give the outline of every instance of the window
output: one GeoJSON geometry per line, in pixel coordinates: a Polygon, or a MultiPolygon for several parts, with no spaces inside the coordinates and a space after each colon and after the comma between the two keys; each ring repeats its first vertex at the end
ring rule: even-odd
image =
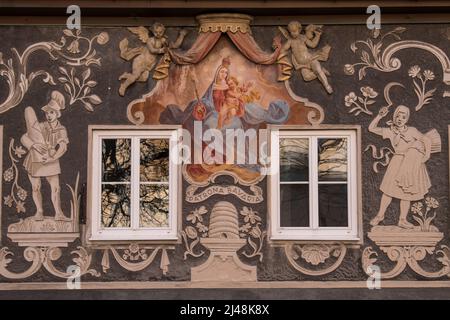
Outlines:
{"type": "Polygon", "coordinates": [[[271,202],[271,239],[278,240],[358,240],[357,226],[358,221],[357,150],[357,130],[280,130],[271,130],[271,170],[273,174],[270,178],[271,202]]]}
{"type": "Polygon", "coordinates": [[[92,212],[92,234],[90,240],[169,240],[177,238],[177,200],[179,180],[178,160],[177,143],[178,139],[177,130],[94,130],[92,136],[92,200],[91,204],[92,212]]]}

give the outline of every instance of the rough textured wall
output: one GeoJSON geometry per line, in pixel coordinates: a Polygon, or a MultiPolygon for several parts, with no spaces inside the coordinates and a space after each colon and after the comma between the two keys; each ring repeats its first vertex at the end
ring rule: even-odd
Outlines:
{"type": "MultiPolygon", "coordinates": [[[[200,235],[191,233],[193,225],[187,217],[203,206],[207,210],[203,222],[207,227],[212,209],[218,201],[225,201],[236,208],[241,226],[246,224],[244,207],[253,210],[260,219],[259,231],[243,233],[240,238],[248,240],[236,253],[240,263],[224,267],[224,271],[252,274],[248,266],[256,266],[257,281],[316,280],[366,280],[368,264],[380,265],[383,277],[404,280],[445,279],[450,272],[448,250],[439,251],[442,245],[448,245],[448,120],[450,115],[447,107],[450,91],[444,81],[449,81],[450,67],[447,55],[449,44],[449,25],[439,24],[426,25],[410,24],[405,25],[384,25],[380,35],[373,35],[365,26],[345,25],[325,25],[317,49],[308,49],[308,53],[318,52],[327,45],[331,48],[327,59],[317,60],[330,72],[327,77],[334,93],[328,93],[318,79],[306,82],[299,71],[292,70],[287,80],[298,101],[287,92],[284,83],[276,80],[281,59],[258,67],[238,50],[225,33],[204,59],[186,68],[172,59],[166,79],[156,80],[152,77],[156,71],[152,69],[146,82],[133,82],[121,97],[118,92],[122,73],[131,71],[131,62],[121,58],[119,44],[122,39],[129,38],[129,47],[138,47],[143,44],[125,27],[115,28],[85,27],[79,36],[60,27],[1,26],[2,42],[0,46],[0,109],[3,128],[3,149],[0,272],[1,282],[61,281],[70,275],[65,268],[74,263],[81,267],[84,281],[134,280],[139,281],[190,281],[192,268],[207,262],[209,251],[198,243],[190,253],[205,252],[200,258],[187,253],[191,243],[200,239],[200,235]],[[263,202],[249,203],[233,195],[214,195],[196,204],[183,199],[180,231],[185,231],[185,240],[173,246],[140,244],[96,247],[85,243],[78,231],[78,222],[85,224],[87,212],[88,125],[130,125],[138,122],[133,112],[144,111],[144,124],[177,123],[164,112],[167,104],[186,103],[196,98],[189,78],[197,77],[200,95],[206,91],[224,54],[230,55],[235,74],[254,73],[260,77],[253,80],[270,95],[290,101],[289,118],[281,124],[311,124],[307,119],[307,111],[324,116],[322,124],[349,124],[361,126],[362,196],[363,243],[356,247],[340,243],[308,242],[274,246],[263,232],[267,230],[268,203],[267,178],[254,182],[236,181],[229,175],[222,175],[207,185],[237,186],[251,195],[253,186],[261,187],[263,202]],[[400,103],[411,110],[407,126],[424,134],[435,128],[441,140],[441,149],[422,161],[429,175],[431,186],[422,198],[412,201],[407,220],[417,227],[410,229],[398,227],[399,200],[395,198],[387,210],[385,220],[373,229],[369,223],[378,212],[381,196],[380,185],[395,151],[390,141],[368,131],[368,126],[383,106],[391,105],[387,116],[379,124],[393,131],[396,124],[386,124],[400,103]],[[39,122],[45,122],[42,107],[50,101],[53,89],[61,92],[65,99],[65,109],[61,110],[60,123],[66,128],[68,138],[67,151],[60,159],[61,207],[66,216],[76,211],[77,193],[81,195],[78,220],[57,222],[51,219],[54,214],[49,183],[42,177],[43,210],[46,220],[36,223],[31,218],[35,212],[31,184],[23,164],[28,151],[20,139],[27,130],[25,111],[29,106],[34,110],[39,122]],[[147,95],[144,102],[132,103],[153,90],[155,96],[147,95]],[[78,173],[79,184],[74,197],[69,187],[75,188],[78,173]],[[125,249],[131,255],[137,255],[137,261],[125,257],[125,249]],[[371,250],[378,253],[376,262],[372,260],[371,250]],[[154,89],[158,81],[163,84],[154,89]],[[143,248],[145,256],[138,254],[143,248]]],[[[253,39],[268,55],[273,52],[272,43],[279,30],[272,27],[252,27],[253,39]]],[[[179,50],[183,52],[194,45],[198,30],[191,27],[179,50]]],[[[395,132],[406,144],[420,136],[395,132]]],[[[263,128],[267,123],[251,124],[241,116],[242,127],[263,128]]],[[[174,42],[180,29],[167,27],[168,38],[174,42]]],[[[183,198],[191,184],[183,174],[183,198]]],[[[285,57],[291,63],[292,48],[285,57]]],[[[184,128],[192,125],[182,121],[184,128]]],[[[207,186],[199,186],[197,193],[207,186]]]]}

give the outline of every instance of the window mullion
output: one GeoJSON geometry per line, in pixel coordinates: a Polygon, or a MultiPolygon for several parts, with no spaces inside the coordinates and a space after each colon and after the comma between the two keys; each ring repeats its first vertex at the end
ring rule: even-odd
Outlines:
{"type": "Polygon", "coordinates": [[[95,164],[93,168],[93,173],[95,181],[93,184],[95,188],[94,194],[96,201],[96,205],[94,209],[97,214],[95,219],[93,219],[95,224],[94,228],[98,233],[101,229],[102,223],[101,224],[102,215],[102,183],[103,179],[102,147],[102,138],[97,136],[94,140],[94,160],[95,164]]]}
{"type": "Polygon", "coordinates": [[[354,195],[353,192],[353,188],[357,185],[352,183],[353,179],[353,173],[354,175],[353,169],[355,164],[353,156],[354,150],[353,148],[357,148],[353,144],[353,140],[350,134],[347,138],[347,201],[348,221],[348,225],[350,229],[354,229],[353,212],[354,208],[353,207],[353,199],[354,195]]]}
{"type": "Polygon", "coordinates": [[[139,137],[132,137],[132,153],[131,157],[132,161],[131,168],[132,175],[131,176],[131,201],[130,205],[131,225],[132,230],[137,230],[139,227],[139,214],[140,180],[139,172],[140,166],[140,148],[139,137]]]}
{"type": "Polygon", "coordinates": [[[279,170],[280,171],[279,159],[280,155],[279,151],[280,145],[280,141],[281,137],[278,131],[272,131],[270,138],[270,157],[271,175],[270,179],[271,183],[271,187],[270,191],[273,195],[272,206],[271,214],[273,221],[271,221],[272,226],[271,227],[273,234],[276,234],[280,232],[281,208],[280,188],[281,189],[279,170]]]}
{"type": "Polygon", "coordinates": [[[318,163],[317,138],[315,135],[314,137],[310,137],[311,141],[310,158],[310,175],[311,173],[310,182],[310,199],[311,209],[310,211],[311,227],[316,230],[319,226],[318,215],[319,217],[318,210],[318,163]]]}

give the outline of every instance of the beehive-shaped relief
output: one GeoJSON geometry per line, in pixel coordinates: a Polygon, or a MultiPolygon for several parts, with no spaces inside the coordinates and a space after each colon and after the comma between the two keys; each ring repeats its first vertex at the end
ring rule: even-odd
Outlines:
{"type": "Polygon", "coordinates": [[[223,201],[216,203],[212,210],[210,218],[210,231],[209,236],[210,238],[235,239],[239,239],[239,233],[238,214],[237,210],[234,205],[228,202],[223,201]]]}

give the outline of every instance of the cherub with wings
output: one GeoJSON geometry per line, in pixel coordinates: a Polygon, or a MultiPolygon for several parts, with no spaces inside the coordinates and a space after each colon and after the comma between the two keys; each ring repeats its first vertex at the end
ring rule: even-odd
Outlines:
{"type": "MultiPolygon", "coordinates": [[[[309,48],[316,48],[320,40],[321,34],[322,33],[321,26],[309,25],[305,28],[305,34],[301,34],[302,26],[298,21],[293,21],[288,24],[287,29],[280,27],[278,28],[287,40],[287,41],[283,46],[278,60],[285,59],[280,64],[286,65],[292,69],[292,65],[296,70],[300,70],[302,76],[305,81],[310,81],[318,78],[326,90],[330,95],[333,91],[332,88],[328,82],[327,78],[330,74],[326,69],[321,66],[319,61],[324,61],[328,60],[330,49],[331,49],[329,45],[324,46],[323,48],[312,52],[309,48]],[[291,51],[290,61],[286,61],[290,49],[291,51]]],[[[286,73],[290,75],[289,71],[286,73]]]]}
{"type": "Polygon", "coordinates": [[[165,34],[165,28],[163,24],[157,22],[152,25],[151,30],[154,36],[150,38],[148,29],[144,27],[130,27],[128,28],[132,33],[136,34],[145,45],[141,47],[133,48],[128,48],[128,39],[124,39],[119,43],[121,57],[127,61],[134,59],[132,63],[132,73],[124,72],[119,78],[119,80],[124,80],[119,89],[119,94],[123,97],[127,88],[136,81],[143,82],[147,81],[151,71],[155,66],[157,59],[157,55],[168,54],[168,49],[176,49],[180,47],[187,33],[187,30],[181,30],[178,37],[174,43],[169,43],[168,38],[165,34]]]}

